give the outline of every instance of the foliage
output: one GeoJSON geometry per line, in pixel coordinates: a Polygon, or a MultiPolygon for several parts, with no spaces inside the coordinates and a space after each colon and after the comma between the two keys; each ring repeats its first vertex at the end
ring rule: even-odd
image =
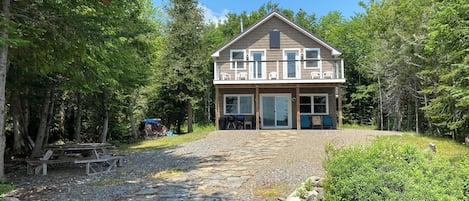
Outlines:
{"type": "Polygon", "coordinates": [[[469,22],[468,14],[469,6],[466,1],[458,0],[448,0],[435,3],[435,7],[437,12],[431,19],[429,23],[429,39],[425,47],[425,49],[432,58],[432,65],[420,73],[427,78],[428,82],[423,92],[432,98],[428,105],[423,108],[427,117],[436,125],[443,130],[440,134],[450,131],[455,135],[459,137],[464,137],[469,131],[469,92],[468,88],[469,84],[468,80],[469,74],[469,28],[468,30],[469,22]]]}
{"type": "Polygon", "coordinates": [[[469,192],[466,185],[469,181],[469,161],[467,157],[467,148],[460,151],[463,155],[459,155],[456,160],[450,160],[454,158],[438,153],[429,152],[412,144],[402,143],[397,144],[392,140],[381,138],[371,145],[350,147],[341,149],[334,149],[329,147],[327,151],[328,157],[325,162],[325,167],[327,171],[327,177],[325,183],[326,195],[326,199],[331,200],[465,200],[469,198],[469,192]],[[424,153],[431,153],[430,157],[424,153]]]}
{"type": "Polygon", "coordinates": [[[0,195],[11,191],[15,189],[17,188],[13,185],[9,184],[0,183],[0,195]]]}

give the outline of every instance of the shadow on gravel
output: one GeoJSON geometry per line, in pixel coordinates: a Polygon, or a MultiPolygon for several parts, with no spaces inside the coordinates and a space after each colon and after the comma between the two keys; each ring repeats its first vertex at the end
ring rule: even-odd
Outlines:
{"type": "MultiPolygon", "coordinates": [[[[178,198],[196,198],[218,200],[231,198],[227,193],[218,191],[219,185],[226,181],[206,180],[205,176],[198,174],[196,170],[207,168],[213,168],[227,160],[224,155],[211,155],[205,158],[196,153],[177,153],[178,145],[166,149],[137,151],[132,153],[127,153],[124,159],[124,165],[113,172],[99,175],[87,176],[84,167],[73,164],[49,167],[47,176],[26,174],[26,165],[7,173],[9,180],[18,188],[2,197],[15,197],[21,200],[152,200],[178,198]],[[158,178],[154,176],[161,172],[173,169],[181,171],[179,175],[171,175],[167,178],[158,178]]],[[[217,174],[212,176],[217,178],[217,174]]]]}

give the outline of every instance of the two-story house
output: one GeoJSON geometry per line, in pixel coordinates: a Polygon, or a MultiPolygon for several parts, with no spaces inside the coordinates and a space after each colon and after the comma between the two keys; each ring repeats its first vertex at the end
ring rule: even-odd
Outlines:
{"type": "Polygon", "coordinates": [[[215,109],[216,129],[241,129],[245,128],[268,129],[292,129],[323,128],[327,126],[333,128],[342,127],[342,116],[340,87],[345,81],[343,60],[338,58],[342,53],[324,41],[278,12],[272,12],[221,47],[212,54],[214,62],[214,83],[216,92],[215,109]]]}

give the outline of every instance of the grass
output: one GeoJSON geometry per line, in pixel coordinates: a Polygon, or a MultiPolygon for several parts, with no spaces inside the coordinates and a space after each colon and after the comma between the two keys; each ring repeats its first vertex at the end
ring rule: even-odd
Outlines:
{"type": "Polygon", "coordinates": [[[115,174],[111,177],[106,177],[100,178],[96,180],[91,183],[92,186],[111,186],[119,184],[122,184],[126,182],[126,176],[121,172],[117,173],[119,174],[115,174]]]}
{"type": "Polygon", "coordinates": [[[376,126],[372,125],[367,125],[351,124],[345,124],[344,123],[343,128],[350,129],[361,129],[372,130],[376,130],[376,126]]]}
{"type": "Polygon", "coordinates": [[[184,170],[180,168],[174,168],[170,169],[167,169],[156,173],[151,175],[150,177],[153,179],[166,179],[171,177],[176,176],[183,174],[184,170]]]}
{"type": "Polygon", "coordinates": [[[276,183],[274,184],[270,184],[259,187],[255,189],[255,195],[260,196],[266,198],[277,198],[283,195],[283,193],[287,192],[292,189],[286,184],[284,183],[276,183]]]}
{"type": "Polygon", "coordinates": [[[0,195],[6,193],[15,189],[17,188],[13,185],[8,184],[0,183],[0,195]]]}
{"type": "Polygon", "coordinates": [[[143,150],[152,150],[165,148],[197,140],[204,139],[210,132],[214,131],[214,125],[206,126],[202,126],[194,125],[194,132],[171,137],[167,137],[159,138],[151,140],[147,140],[131,144],[123,145],[119,147],[119,151],[127,152],[143,150]]]}
{"type": "Polygon", "coordinates": [[[462,144],[450,139],[446,138],[427,136],[419,135],[412,133],[406,133],[401,136],[382,136],[384,139],[394,143],[400,143],[415,144],[418,148],[422,149],[429,149],[429,143],[435,144],[437,149],[437,153],[443,156],[452,158],[461,156],[465,155],[469,156],[469,146],[462,144]]]}

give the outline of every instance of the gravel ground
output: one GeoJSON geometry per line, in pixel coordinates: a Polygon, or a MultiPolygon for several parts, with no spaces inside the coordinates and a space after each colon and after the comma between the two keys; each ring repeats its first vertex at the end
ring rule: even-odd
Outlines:
{"type": "MultiPolygon", "coordinates": [[[[150,175],[163,170],[178,167],[190,168],[195,166],[198,159],[216,154],[227,147],[244,144],[259,137],[259,133],[255,131],[220,131],[212,133],[205,139],[165,149],[153,151],[142,151],[127,154],[124,161],[124,166],[118,168],[117,172],[102,175],[90,176],[85,175],[84,167],[69,166],[65,167],[54,167],[49,169],[49,175],[26,176],[26,168],[21,168],[8,174],[17,189],[4,196],[16,197],[20,200],[122,200],[145,187],[151,182],[150,175]]],[[[308,177],[314,175],[319,176],[325,174],[322,164],[325,144],[330,142],[334,145],[339,146],[354,143],[361,143],[366,142],[378,135],[399,134],[394,132],[385,132],[365,130],[355,130],[347,129],[345,130],[311,131],[301,131],[295,132],[298,137],[294,145],[282,149],[270,163],[257,166],[257,173],[240,188],[238,194],[240,200],[255,200],[260,198],[253,197],[253,190],[259,187],[283,183],[287,184],[292,188],[308,177]]],[[[273,131],[260,131],[264,132],[275,132],[273,131]]],[[[290,193],[286,192],[285,197],[290,193]]]]}

